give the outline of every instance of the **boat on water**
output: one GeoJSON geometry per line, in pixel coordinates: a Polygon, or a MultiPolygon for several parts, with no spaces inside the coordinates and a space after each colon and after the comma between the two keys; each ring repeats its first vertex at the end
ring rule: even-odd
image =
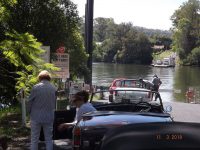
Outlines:
{"type": "Polygon", "coordinates": [[[162,68],[169,67],[173,67],[175,66],[165,65],[152,64],[152,66],[157,67],[164,67],[162,68]]]}
{"type": "Polygon", "coordinates": [[[153,62],[152,66],[157,67],[165,67],[163,68],[168,67],[175,67],[175,59],[171,57],[167,57],[162,60],[158,60],[154,61],[154,64],[153,62]]]}

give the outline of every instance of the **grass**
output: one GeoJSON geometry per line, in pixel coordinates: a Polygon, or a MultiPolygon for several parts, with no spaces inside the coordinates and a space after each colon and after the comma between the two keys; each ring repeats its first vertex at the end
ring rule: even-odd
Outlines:
{"type": "Polygon", "coordinates": [[[24,127],[22,127],[21,116],[20,104],[16,106],[11,106],[11,107],[0,110],[0,136],[4,135],[10,139],[9,144],[8,144],[11,149],[14,148],[24,148],[24,144],[25,145],[29,142],[30,128],[24,127]]]}
{"type": "Polygon", "coordinates": [[[165,51],[164,51],[156,53],[153,54],[153,59],[156,60],[161,60],[165,58],[166,57],[168,57],[174,53],[173,51],[169,50],[165,51]]]}

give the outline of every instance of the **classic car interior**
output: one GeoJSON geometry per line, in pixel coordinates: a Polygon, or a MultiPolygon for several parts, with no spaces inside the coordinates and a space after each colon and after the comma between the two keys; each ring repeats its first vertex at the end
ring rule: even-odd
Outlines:
{"type": "Polygon", "coordinates": [[[109,91],[99,91],[92,94],[90,101],[95,107],[96,109],[100,111],[104,110],[117,111],[136,112],[144,111],[149,112],[161,113],[163,112],[163,108],[162,101],[161,97],[159,95],[159,100],[155,101],[153,100],[156,94],[160,94],[158,93],[147,90],[141,91],[143,90],[134,90],[130,88],[131,89],[121,90],[113,90],[112,94],[111,95],[109,91]]]}
{"type": "Polygon", "coordinates": [[[99,111],[103,111],[107,110],[112,111],[117,111],[134,112],[138,112],[142,111],[151,112],[161,113],[162,111],[161,107],[157,105],[152,105],[146,102],[140,102],[133,104],[127,103],[123,103],[107,104],[103,104],[95,105],[95,108],[99,111]]]}
{"type": "MultiPolygon", "coordinates": [[[[116,91],[113,93],[123,93],[124,97],[120,97],[122,101],[117,103],[113,102],[110,98],[110,92],[108,91],[99,91],[92,94],[91,97],[90,101],[93,105],[98,111],[114,111],[133,112],[145,112],[162,113],[163,111],[162,100],[154,101],[144,101],[144,99],[138,97],[138,101],[133,101],[135,102],[130,101],[130,93],[140,95],[145,95],[150,93],[145,93],[144,91],[140,91],[136,93],[136,91],[132,92],[131,91],[131,90],[127,92],[127,93],[123,91],[116,91]],[[128,94],[128,97],[125,95],[128,94]],[[141,92],[142,94],[138,93],[141,92]]],[[[66,129],[68,130],[62,132],[58,131],[58,125],[62,123],[71,122],[74,120],[76,112],[76,108],[73,106],[68,107],[68,109],[55,111],[54,130],[53,140],[60,139],[71,139],[72,137],[72,129],[66,129]]],[[[40,140],[43,140],[43,134],[41,134],[40,140]]]]}

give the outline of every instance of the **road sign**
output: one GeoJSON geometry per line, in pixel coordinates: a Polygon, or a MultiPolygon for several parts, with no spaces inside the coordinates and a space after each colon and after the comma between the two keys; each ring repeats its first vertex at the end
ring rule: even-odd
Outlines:
{"type": "Polygon", "coordinates": [[[51,61],[56,67],[60,68],[60,70],[59,71],[55,71],[55,74],[57,74],[57,78],[61,78],[64,79],[69,78],[69,54],[67,53],[53,53],[51,61]]]}
{"type": "Polygon", "coordinates": [[[59,47],[56,51],[56,53],[65,53],[65,48],[66,47],[63,46],[59,47]]]}
{"type": "Polygon", "coordinates": [[[45,50],[43,51],[45,52],[40,55],[40,56],[44,61],[46,63],[50,63],[50,46],[41,46],[41,49],[45,50]]]}

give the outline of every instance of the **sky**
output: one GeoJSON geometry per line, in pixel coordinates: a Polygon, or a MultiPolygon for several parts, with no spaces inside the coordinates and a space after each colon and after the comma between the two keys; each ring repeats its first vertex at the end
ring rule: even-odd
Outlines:
{"type": "MultiPolygon", "coordinates": [[[[172,27],[172,23],[170,19],[170,18],[177,9],[185,2],[187,2],[187,0],[94,0],[94,18],[101,17],[110,18],[114,18],[115,23],[129,22],[133,23],[134,26],[139,26],[151,29],[155,29],[168,30],[172,27]]],[[[70,0],[73,2],[77,5],[79,13],[81,17],[85,15],[85,4],[87,0],[70,0]]]]}

